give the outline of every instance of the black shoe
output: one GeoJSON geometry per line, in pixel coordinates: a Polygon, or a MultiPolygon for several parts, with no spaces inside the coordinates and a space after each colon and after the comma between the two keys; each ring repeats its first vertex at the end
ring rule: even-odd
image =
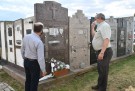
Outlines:
{"type": "Polygon", "coordinates": [[[98,90],[99,88],[97,85],[95,86],[90,87],[94,90],[98,90]]]}

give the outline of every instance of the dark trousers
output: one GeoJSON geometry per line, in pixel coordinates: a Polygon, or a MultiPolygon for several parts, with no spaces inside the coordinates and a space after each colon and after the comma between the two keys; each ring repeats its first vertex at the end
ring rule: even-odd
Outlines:
{"type": "MultiPolygon", "coordinates": [[[[99,76],[98,79],[98,84],[97,85],[99,89],[98,91],[106,91],[108,78],[109,67],[109,63],[112,57],[113,53],[112,48],[107,48],[104,54],[103,60],[99,60],[101,61],[97,60],[97,67],[99,76]]],[[[97,53],[97,58],[100,52],[100,49],[97,53]]]]}
{"type": "Polygon", "coordinates": [[[32,60],[27,58],[25,59],[24,60],[24,65],[26,76],[25,87],[25,91],[37,91],[38,87],[38,84],[40,76],[40,68],[38,63],[37,60],[32,60]]]}

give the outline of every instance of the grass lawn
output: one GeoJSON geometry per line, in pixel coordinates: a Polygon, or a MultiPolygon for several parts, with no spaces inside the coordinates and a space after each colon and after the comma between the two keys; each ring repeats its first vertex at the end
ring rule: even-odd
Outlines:
{"type": "Polygon", "coordinates": [[[24,89],[22,85],[17,81],[11,77],[6,73],[2,70],[0,70],[0,83],[1,81],[4,82],[8,84],[12,87],[14,87],[12,88],[16,90],[14,91],[24,91],[24,89]]]}
{"type": "MultiPolygon", "coordinates": [[[[122,59],[121,58],[118,62],[117,59],[110,67],[109,77],[108,86],[108,91],[125,91],[125,88],[128,88],[131,84],[134,88],[135,86],[135,55],[133,55],[126,58],[122,59]]],[[[98,70],[93,70],[93,71],[86,73],[80,76],[74,78],[74,80],[65,82],[65,84],[57,85],[56,86],[51,88],[51,89],[48,90],[51,91],[92,91],[91,88],[91,86],[96,84],[98,76],[97,71],[98,70]]],[[[4,72],[2,71],[0,71],[0,80],[2,80],[6,82],[10,85],[15,89],[17,90],[15,91],[22,91],[24,90],[22,85],[17,82],[17,81],[13,79],[4,72]]]]}
{"type": "MultiPolygon", "coordinates": [[[[108,91],[125,91],[125,88],[128,88],[131,84],[134,88],[135,86],[135,55],[131,55],[133,56],[130,56],[126,58],[122,59],[118,61],[115,61],[110,67],[109,77],[108,86],[108,91]]],[[[55,87],[49,90],[50,91],[92,91],[91,88],[91,86],[96,84],[97,83],[98,73],[97,75],[97,70],[93,70],[92,72],[89,72],[79,77],[77,77],[73,80],[69,82],[66,82],[66,83],[55,87]]]]}

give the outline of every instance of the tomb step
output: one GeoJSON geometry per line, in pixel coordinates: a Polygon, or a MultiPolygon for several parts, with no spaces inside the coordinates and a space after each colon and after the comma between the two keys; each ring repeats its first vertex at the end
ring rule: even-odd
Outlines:
{"type": "Polygon", "coordinates": [[[25,81],[25,74],[23,70],[21,70],[18,68],[11,65],[4,65],[3,68],[4,71],[6,72],[12,77],[17,80],[22,84],[24,85],[25,81]]]}

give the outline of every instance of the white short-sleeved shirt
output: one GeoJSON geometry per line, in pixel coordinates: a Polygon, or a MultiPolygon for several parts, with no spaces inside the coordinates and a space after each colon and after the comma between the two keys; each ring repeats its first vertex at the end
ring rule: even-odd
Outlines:
{"type": "MultiPolygon", "coordinates": [[[[111,36],[111,29],[109,24],[104,21],[102,22],[98,25],[96,31],[98,32],[96,32],[92,41],[92,43],[94,50],[97,50],[95,51],[100,50],[102,49],[102,47],[104,39],[108,38],[110,40],[111,36]]],[[[111,45],[109,41],[108,47],[106,48],[111,47],[111,45]]]]}

